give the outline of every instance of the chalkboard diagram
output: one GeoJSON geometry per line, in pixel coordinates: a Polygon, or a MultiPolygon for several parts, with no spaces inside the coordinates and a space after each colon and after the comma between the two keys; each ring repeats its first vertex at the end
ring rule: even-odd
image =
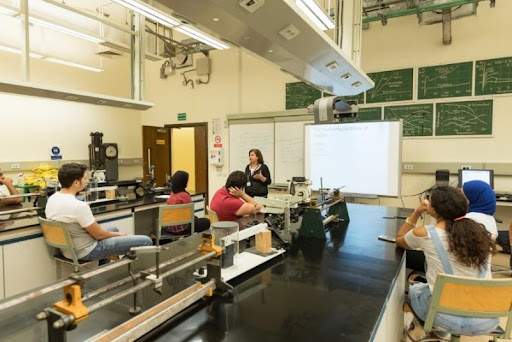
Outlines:
{"type": "Polygon", "coordinates": [[[413,94],[413,68],[405,69],[373,73],[369,73],[368,75],[375,83],[375,87],[367,91],[366,96],[366,103],[372,103],[396,101],[412,100],[413,94]]]}
{"type": "Polygon", "coordinates": [[[392,106],[385,107],[384,112],[384,120],[390,120],[403,119],[403,136],[433,136],[433,104],[416,104],[414,105],[392,106]]]}
{"type": "Polygon", "coordinates": [[[307,108],[309,105],[314,104],[315,100],[321,97],[321,91],[311,86],[304,82],[296,82],[292,83],[286,83],[286,110],[290,109],[307,108]]]}
{"type": "Polygon", "coordinates": [[[465,96],[471,96],[472,92],[472,72],[473,62],[467,62],[463,63],[418,68],[418,99],[424,99],[441,98],[465,96]]]}
{"type": "Polygon", "coordinates": [[[438,103],[436,106],[436,136],[453,135],[488,135],[492,134],[492,124],[493,100],[485,100],[483,101],[472,101],[452,103],[438,103]]]}
{"type": "Polygon", "coordinates": [[[357,120],[360,121],[370,121],[381,120],[382,118],[382,108],[380,107],[373,107],[369,108],[359,108],[358,111],[357,120]]]}
{"type": "Polygon", "coordinates": [[[503,58],[490,60],[476,61],[476,81],[475,94],[478,95],[512,93],[512,57],[507,58],[503,58]]]}

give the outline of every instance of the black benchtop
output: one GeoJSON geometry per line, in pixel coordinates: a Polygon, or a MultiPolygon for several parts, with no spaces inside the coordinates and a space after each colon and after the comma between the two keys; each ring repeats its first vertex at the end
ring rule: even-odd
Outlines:
{"type": "MultiPolygon", "coordinates": [[[[404,251],[393,244],[377,240],[378,235],[394,235],[404,220],[384,218],[400,216],[400,209],[358,204],[348,204],[351,223],[332,230],[327,236],[327,240],[307,239],[294,239],[290,249],[285,255],[255,269],[231,282],[234,287],[233,298],[214,297],[209,300],[201,300],[141,339],[141,341],[168,341],[253,342],[288,341],[297,342],[345,341],[368,341],[371,337],[400,268],[404,251]]],[[[23,331],[25,340],[46,335],[46,329],[36,324],[35,315],[60,297],[60,291],[54,291],[33,302],[23,304],[0,313],[0,335],[6,339],[10,336],[19,336],[19,331],[23,331]],[[21,315],[27,319],[16,319],[21,315]]],[[[132,318],[127,311],[133,299],[129,296],[119,302],[93,313],[68,335],[70,341],[82,341],[132,318]]],[[[163,295],[156,294],[151,288],[143,289],[138,297],[139,304],[145,309],[168,298],[191,284],[190,269],[164,280],[163,295]]],[[[201,235],[196,235],[170,243],[170,248],[162,251],[161,260],[167,260],[197,248],[201,235]]],[[[86,280],[86,293],[126,277],[126,270],[119,268],[108,274],[86,280]]],[[[154,255],[143,254],[132,264],[134,272],[154,265],[154,255]]]]}
{"type": "Polygon", "coordinates": [[[186,341],[195,340],[212,341],[369,341],[394,280],[402,262],[403,250],[393,244],[377,240],[378,235],[395,235],[403,220],[383,218],[398,216],[399,209],[357,204],[348,204],[351,222],[328,233],[326,242],[315,239],[295,239],[285,259],[275,261],[273,266],[243,279],[236,279],[233,302],[216,299],[208,303],[199,304],[184,315],[168,323],[167,327],[152,336],[149,340],[164,341],[186,341]]]}

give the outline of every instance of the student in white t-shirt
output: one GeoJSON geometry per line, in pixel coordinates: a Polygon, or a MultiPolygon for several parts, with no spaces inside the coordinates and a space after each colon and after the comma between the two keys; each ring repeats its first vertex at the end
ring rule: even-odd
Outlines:
{"type": "Polygon", "coordinates": [[[20,198],[3,198],[3,197],[11,195],[18,194],[19,193],[17,189],[13,186],[13,180],[9,177],[3,175],[1,171],[0,172],[0,205],[19,204],[21,203],[22,199],[20,198]]]}
{"type": "MultiPolygon", "coordinates": [[[[405,249],[423,250],[426,258],[427,270],[426,274],[427,284],[415,282],[409,286],[409,298],[411,306],[416,315],[425,321],[428,311],[432,290],[435,284],[438,273],[443,273],[468,277],[491,278],[490,264],[491,254],[495,249],[495,243],[484,226],[467,217],[468,202],[461,190],[451,187],[439,187],[432,191],[429,200],[424,200],[407,219],[396,235],[396,244],[405,249]],[[415,227],[419,217],[426,212],[437,220],[435,225],[415,227]]],[[[498,326],[498,319],[489,318],[464,317],[445,314],[437,314],[434,323],[434,327],[442,327],[453,334],[462,335],[484,334],[492,331],[498,326]]]]}
{"type": "MultiPolygon", "coordinates": [[[[131,247],[144,246],[148,246],[152,245],[152,241],[148,236],[138,235],[126,235],[125,233],[119,232],[116,228],[102,229],[96,221],[88,204],[79,200],[75,197],[78,192],[82,191],[87,184],[87,166],[74,163],[68,163],[63,165],[59,171],[58,176],[62,189],[58,192],[52,195],[48,200],[45,210],[46,217],[50,219],[67,223],[75,246],[75,251],[77,255],[78,259],[86,261],[91,260],[100,260],[100,265],[110,262],[106,257],[117,255],[128,253],[131,247]]],[[[68,258],[72,257],[63,251],[64,256],[68,258]]]]}

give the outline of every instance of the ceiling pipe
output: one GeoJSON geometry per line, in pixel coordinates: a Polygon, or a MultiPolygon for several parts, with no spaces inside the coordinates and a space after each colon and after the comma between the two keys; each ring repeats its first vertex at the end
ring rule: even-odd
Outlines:
{"type": "Polygon", "coordinates": [[[382,21],[382,16],[384,16],[388,19],[411,15],[418,15],[424,12],[438,11],[443,9],[466,5],[470,4],[474,4],[482,1],[488,1],[486,0],[455,0],[427,6],[420,6],[400,11],[394,11],[390,8],[384,10],[378,11],[377,15],[368,16],[363,18],[363,23],[368,23],[376,21],[382,21]]]}

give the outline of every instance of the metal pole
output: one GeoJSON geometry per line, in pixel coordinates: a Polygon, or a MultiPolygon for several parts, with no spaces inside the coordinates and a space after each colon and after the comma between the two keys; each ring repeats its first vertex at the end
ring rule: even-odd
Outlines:
{"type": "MultiPolygon", "coordinates": [[[[96,290],[88,293],[83,296],[82,302],[89,300],[97,296],[108,292],[124,285],[133,281],[133,278],[130,276],[96,290]]],[[[174,263],[199,253],[199,250],[193,250],[191,251],[162,263],[160,266],[162,268],[166,267],[174,263]]],[[[150,273],[155,271],[156,266],[154,266],[149,268],[140,272],[144,272],[150,273]]],[[[140,273],[134,274],[135,280],[140,278],[140,273]]]]}
{"type": "Polygon", "coordinates": [[[22,77],[23,81],[28,82],[30,81],[30,43],[29,20],[29,9],[28,0],[20,0],[20,18],[22,38],[21,47],[21,65],[22,77]]]}

